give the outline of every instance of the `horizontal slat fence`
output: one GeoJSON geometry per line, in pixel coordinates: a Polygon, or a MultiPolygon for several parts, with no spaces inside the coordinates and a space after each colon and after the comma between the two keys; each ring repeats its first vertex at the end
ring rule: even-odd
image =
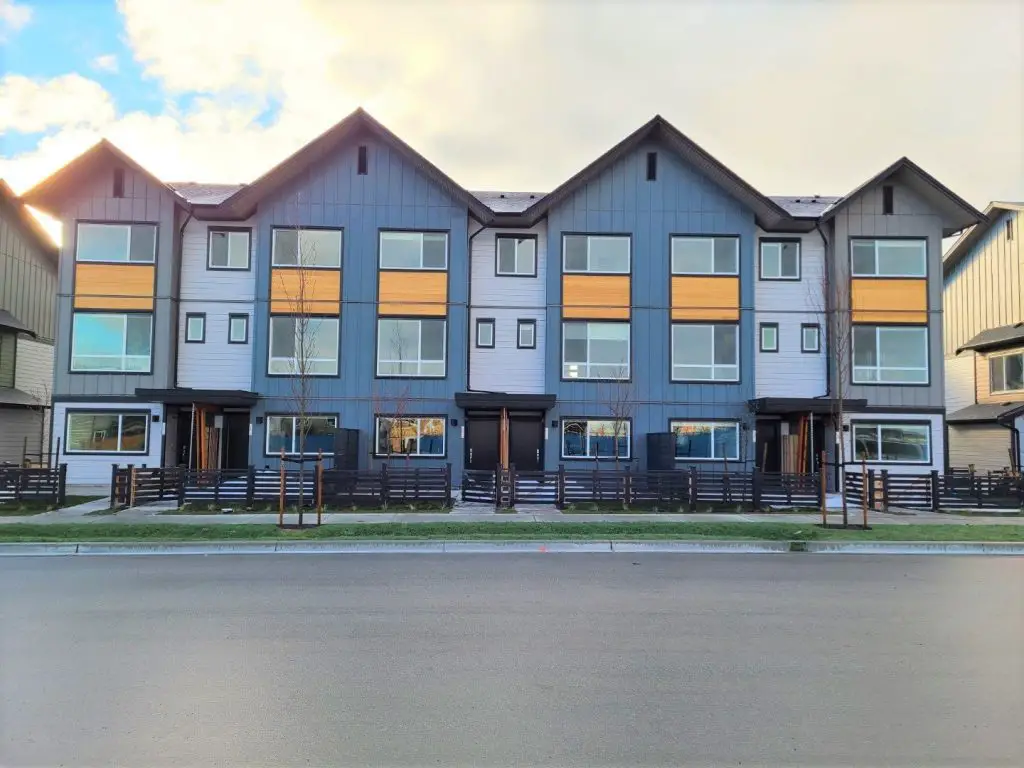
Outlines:
{"type": "Polygon", "coordinates": [[[58,467],[48,468],[40,467],[0,466],[0,504],[25,500],[50,501],[56,504],[62,504],[65,499],[66,476],[67,464],[62,464],[58,467]]]}

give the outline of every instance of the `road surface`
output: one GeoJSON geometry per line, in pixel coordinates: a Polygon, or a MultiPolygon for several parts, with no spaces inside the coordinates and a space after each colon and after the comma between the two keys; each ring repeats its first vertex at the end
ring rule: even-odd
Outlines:
{"type": "Polygon", "coordinates": [[[333,765],[617,765],[1024,765],[1024,560],[1015,558],[771,555],[541,554],[533,555],[420,555],[0,558],[0,766],[151,765],[333,765]]]}

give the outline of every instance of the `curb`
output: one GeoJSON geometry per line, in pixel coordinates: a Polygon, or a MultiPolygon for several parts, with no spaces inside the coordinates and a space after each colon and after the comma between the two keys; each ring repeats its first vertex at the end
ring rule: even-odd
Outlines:
{"type": "Polygon", "coordinates": [[[724,540],[720,541],[677,540],[657,541],[633,540],[546,541],[534,540],[477,541],[471,540],[420,540],[398,541],[368,540],[364,541],[228,542],[190,542],[0,543],[0,556],[65,556],[74,555],[97,556],[318,554],[488,554],[515,553],[606,553],[763,554],[801,553],[814,554],[971,555],[1024,556],[1024,544],[1004,542],[881,542],[724,540]]]}

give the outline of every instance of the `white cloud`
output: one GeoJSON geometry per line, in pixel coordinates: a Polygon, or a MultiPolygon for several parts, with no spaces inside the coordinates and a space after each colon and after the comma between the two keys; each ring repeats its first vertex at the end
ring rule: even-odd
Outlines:
{"type": "Polygon", "coordinates": [[[109,73],[117,73],[119,69],[119,64],[117,56],[113,54],[104,54],[95,57],[91,63],[92,68],[98,71],[109,73]]]}
{"type": "Polygon", "coordinates": [[[32,19],[32,10],[29,6],[17,3],[12,0],[0,0],[0,43],[12,34],[16,33],[26,26],[32,19]]]}
{"type": "Polygon", "coordinates": [[[76,74],[68,74],[44,81],[12,74],[0,78],[0,134],[6,131],[15,131],[31,133],[45,130],[52,126],[105,126],[115,118],[115,110],[112,98],[98,83],[76,74]]]}

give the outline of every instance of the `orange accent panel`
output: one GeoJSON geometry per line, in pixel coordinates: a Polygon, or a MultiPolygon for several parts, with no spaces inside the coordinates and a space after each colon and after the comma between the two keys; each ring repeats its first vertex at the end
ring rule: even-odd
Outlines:
{"type": "Polygon", "coordinates": [[[673,276],[671,280],[672,320],[715,320],[738,321],[740,293],[739,278],[734,276],[705,277],[701,276],[673,276]]]}
{"type": "Polygon", "coordinates": [[[379,315],[410,315],[447,317],[447,272],[429,271],[418,272],[410,271],[393,271],[381,270],[379,274],[378,299],[379,303],[378,311],[379,315]]]}
{"type": "Polygon", "coordinates": [[[74,309],[87,309],[152,310],[154,306],[154,285],[155,265],[101,264],[75,263],[75,288],[74,309]]]}
{"type": "Polygon", "coordinates": [[[563,318],[602,319],[630,319],[631,279],[629,275],[616,276],[564,274],[562,278],[563,318]]]}
{"type": "Polygon", "coordinates": [[[273,268],[271,276],[271,313],[312,314],[338,316],[340,312],[341,286],[341,271],[337,269],[305,269],[273,268]]]}
{"type": "Polygon", "coordinates": [[[927,323],[927,279],[853,279],[851,286],[852,321],[856,323],[874,322],[885,323],[927,323]]]}

